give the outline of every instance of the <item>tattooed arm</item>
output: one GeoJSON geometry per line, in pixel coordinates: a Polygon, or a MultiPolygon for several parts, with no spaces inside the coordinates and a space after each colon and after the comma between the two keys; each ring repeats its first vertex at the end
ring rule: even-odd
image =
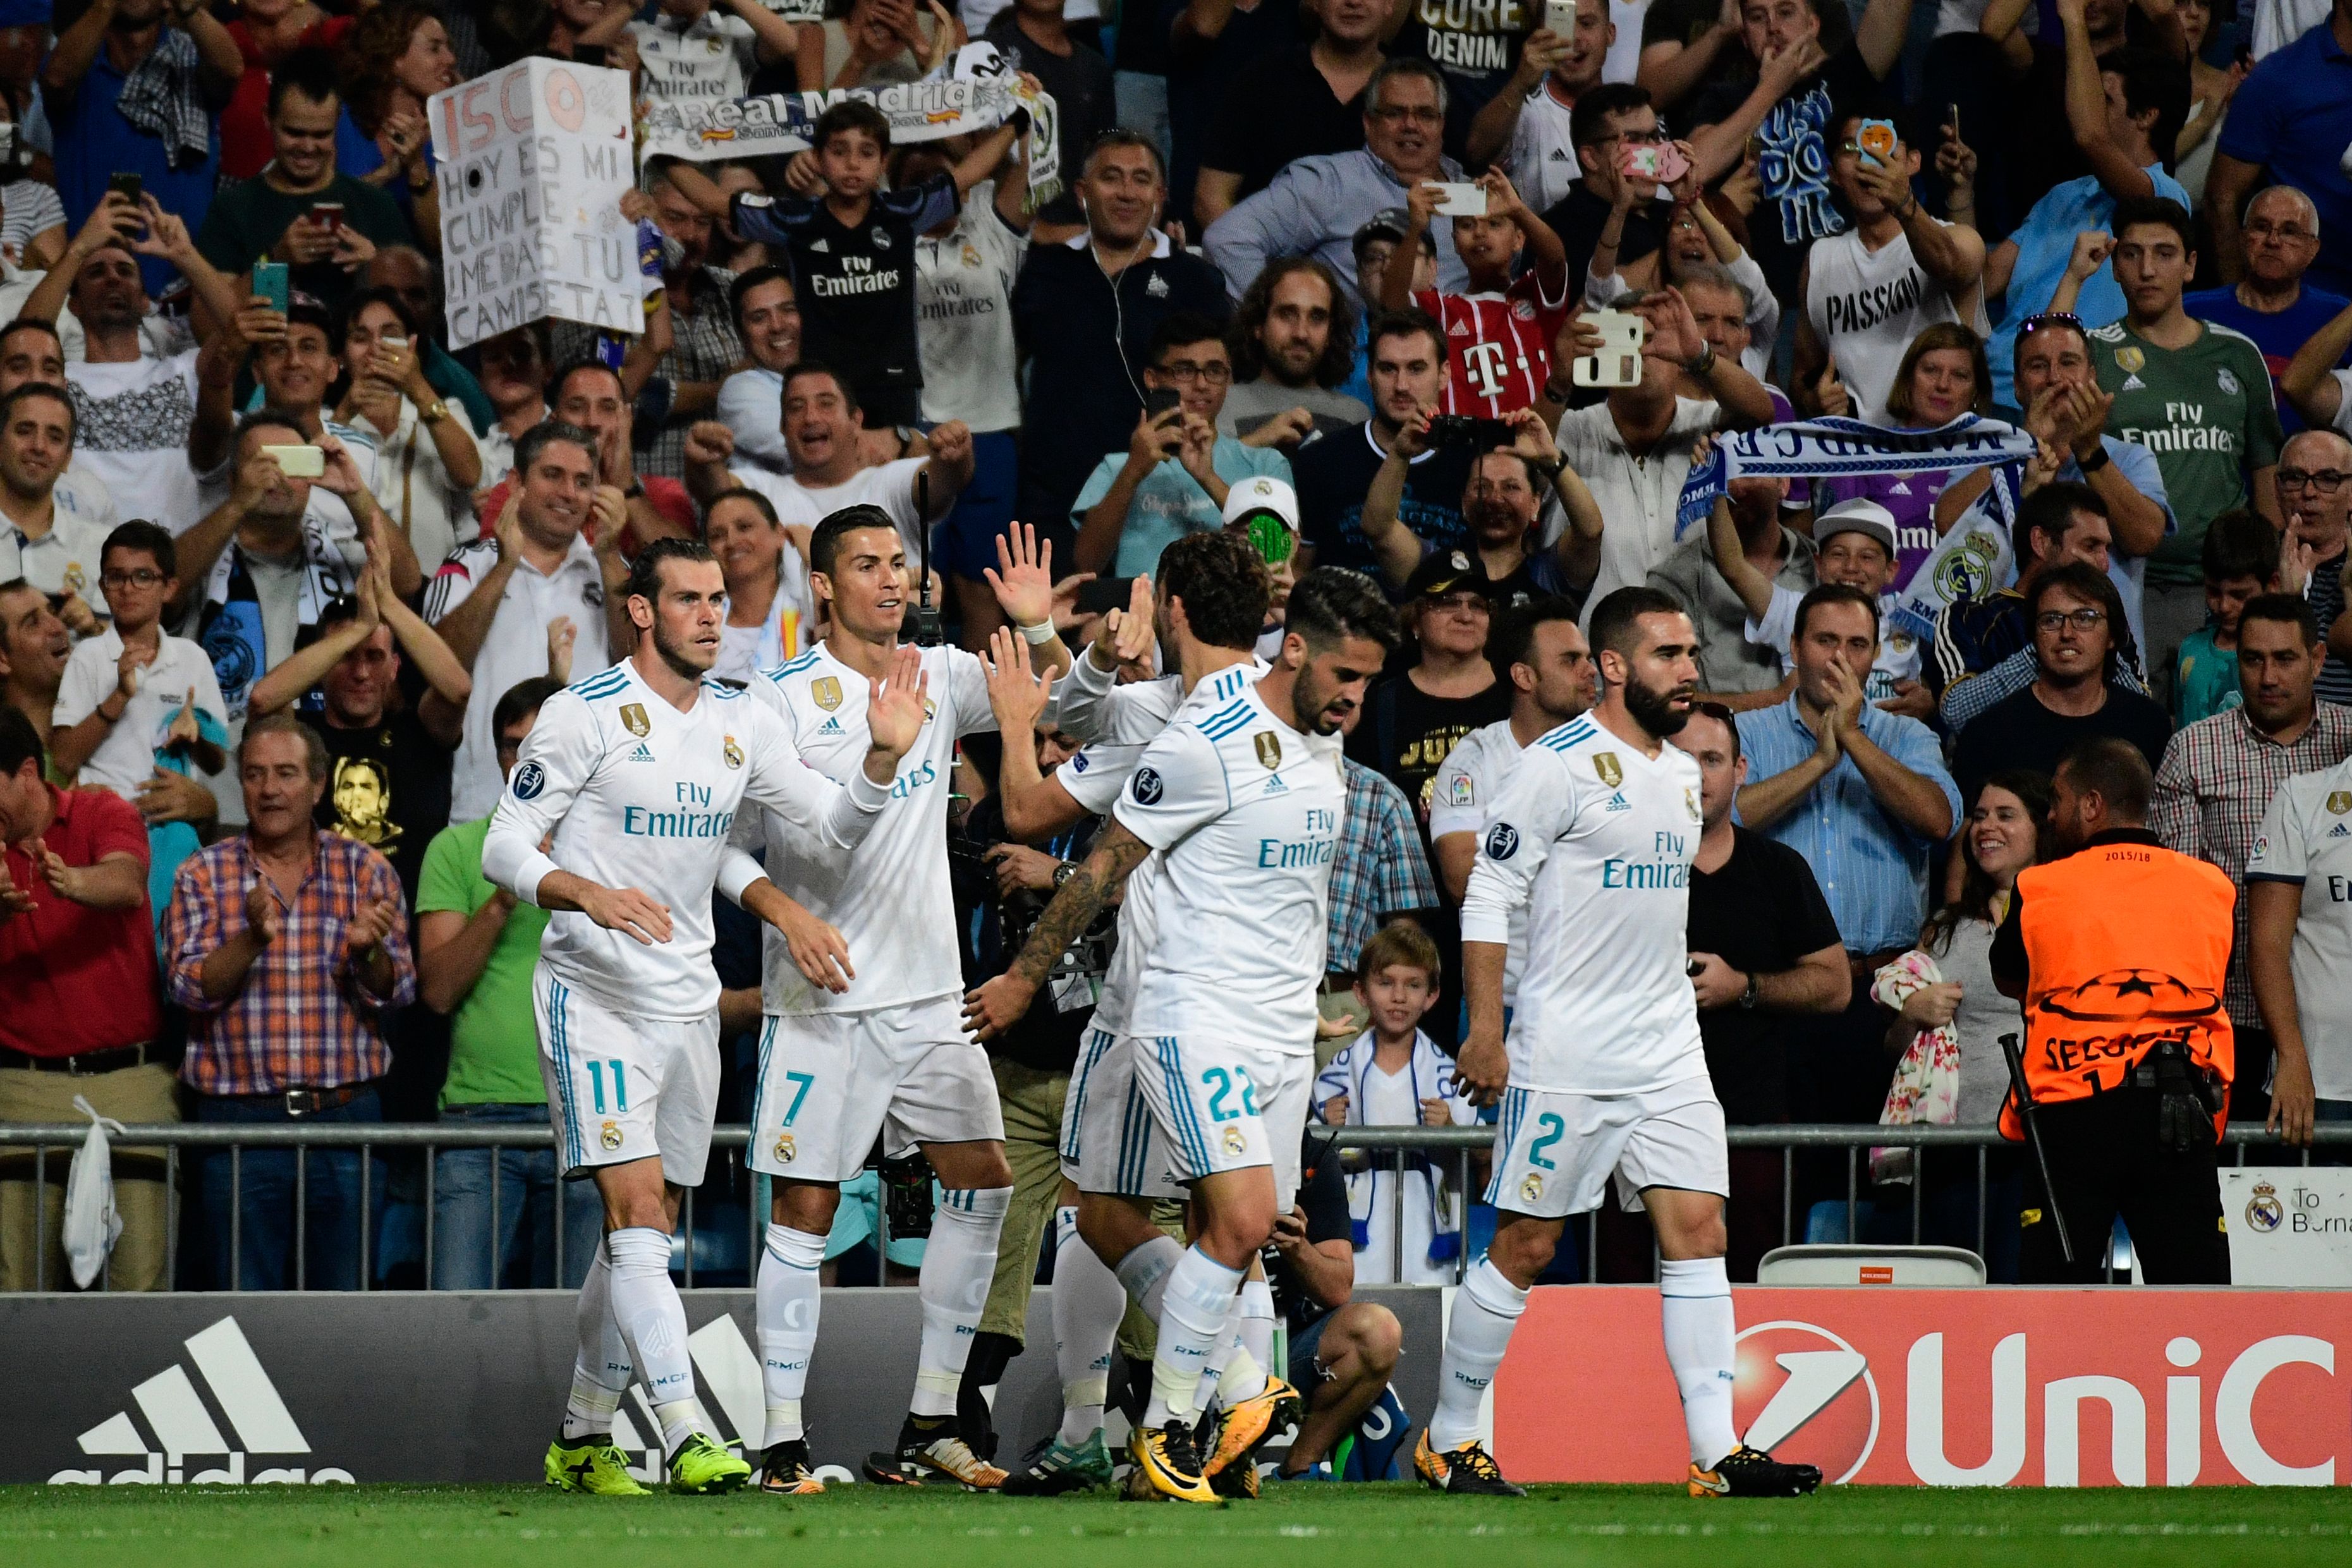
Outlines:
{"type": "Polygon", "coordinates": [[[1106,828],[1090,853],[1055,894],[1040,916],[1029,938],[1008,971],[969,992],[964,1011],[966,1025],[983,1041],[1003,1032],[1026,1013],[1034,997],[1069,944],[1084,932],[1152,849],[1115,819],[1106,828]]]}

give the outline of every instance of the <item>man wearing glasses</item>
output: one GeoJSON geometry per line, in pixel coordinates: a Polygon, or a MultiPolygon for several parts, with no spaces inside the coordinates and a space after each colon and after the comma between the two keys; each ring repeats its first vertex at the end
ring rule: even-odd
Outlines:
{"type": "Polygon", "coordinates": [[[1104,455],[1073,504],[1070,517],[1077,531],[1074,570],[1129,578],[1154,572],[1160,552],[1178,537],[1221,528],[1231,486],[1259,476],[1291,484],[1290,464],[1269,443],[1287,427],[1266,424],[1244,440],[1217,434],[1216,422],[1232,382],[1233,366],[1221,325],[1202,316],[1187,313],[1169,317],[1155,333],[1143,378],[1148,403],[1125,452],[1104,455]],[[1173,392],[1177,402],[1171,407],[1152,394],[1173,392]]]}
{"type": "Polygon", "coordinates": [[[2066,753],[2094,737],[2112,737],[2128,741],[2147,758],[2151,771],[2159,764],[2170,737],[2170,721],[2164,708],[2149,697],[2112,684],[2120,653],[2121,600],[2103,571],[2086,561],[2067,561],[2038,573],[2026,601],[2038,674],[2032,685],[1987,709],[1958,734],[1952,768],[1964,801],[1972,801],[1990,774],[2006,768],[2028,768],[2052,774],[2066,753]]]}
{"type": "MultiPolygon", "coordinates": [[[[1395,57],[1378,68],[1366,89],[1365,146],[1360,150],[1297,160],[1265,189],[1243,201],[1213,224],[1202,239],[1209,256],[1224,276],[1230,295],[1238,300],[1268,261],[1280,256],[1312,255],[1355,287],[1354,235],[1365,222],[1382,211],[1405,205],[1411,191],[1424,182],[1461,182],[1465,174],[1443,151],[1447,90],[1437,69],[1423,60],[1395,57]]],[[[1454,249],[1450,225],[1435,230],[1439,290],[1458,293],[1467,288],[1467,271],[1454,249]]]]}
{"type": "MultiPolygon", "coordinates": [[[[2344,296],[2305,284],[2305,276],[2319,254],[2319,212],[2306,193],[2281,183],[2263,190],[2248,204],[2242,227],[2242,275],[2237,282],[2185,295],[2182,307],[2189,316],[2234,329],[2257,342],[2275,381],[2283,379],[2297,352],[2351,304],[2344,296]]],[[[2276,401],[2283,428],[2289,435],[2305,427],[2282,385],[2276,401]]],[[[2336,362],[2342,362],[2345,351],[2339,346],[2336,362]]]]}
{"type": "Polygon", "coordinates": [[[2287,444],[2275,476],[2285,523],[2280,577],[2282,591],[2303,597],[2312,607],[2319,637],[2328,655],[2317,673],[2317,695],[2323,702],[2352,705],[2352,624],[2343,622],[2346,598],[2342,579],[2347,561],[2347,533],[2352,528],[2352,441],[2332,430],[2303,432],[2287,444]]]}

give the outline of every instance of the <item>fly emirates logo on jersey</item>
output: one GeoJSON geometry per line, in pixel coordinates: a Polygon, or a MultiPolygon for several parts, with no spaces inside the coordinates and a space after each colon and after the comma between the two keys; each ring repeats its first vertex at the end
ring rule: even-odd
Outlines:
{"type": "MultiPolygon", "coordinates": [[[[1260,869],[1298,869],[1330,863],[1336,855],[1337,814],[1325,809],[1311,808],[1305,812],[1304,836],[1297,838],[1260,838],[1256,863],[1260,869]]],[[[1269,788],[1281,786],[1277,776],[1269,779],[1269,788]]]]}
{"type": "Polygon", "coordinates": [[[736,812],[730,810],[713,810],[714,792],[710,786],[680,780],[674,785],[676,810],[655,810],[634,804],[624,807],[622,824],[623,836],[659,839],[697,840],[725,839],[730,831],[736,812]]]}
{"type": "Polygon", "coordinates": [[[1661,831],[1654,835],[1654,859],[1610,857],[1601,862],[1601,886],[1605,889],[1640,892],[1680,890],[1687,886],[1690,855],[1685,834],[1661,831]]]}

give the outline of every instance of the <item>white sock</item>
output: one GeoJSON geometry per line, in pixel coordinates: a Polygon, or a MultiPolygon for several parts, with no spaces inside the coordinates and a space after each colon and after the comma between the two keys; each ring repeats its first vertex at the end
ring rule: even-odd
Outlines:
{"type": "Polygon", "coordinates": [[[665,1452],[674,1450],[688,1434],[706,1427],[694,1396],[695,1385],[682,1301],[668,1271],[670,1237],[650,1226],[615,1229],[607,1238],[614,1314],[662,1427],[665,1452]]]}
{"type": "Polygon", "coordinates": [[[1197,1391],[1208,1355],[1223,1332],[1244,1271],[1227,1268],[1195,1247],[1186,1249],[1167,1280],[1153,1366],[1152,1389],[1144,1424],[1150,1427],[1165,1427],[1172,1418],[1190,1422],[1198,1412],[1197,1391]]]}
{"type": "Polygon", "coordinates": [[[771,1222],[767,1227],[756,1280],[756,1326],[766,1410],[761,1448],[805,1437],[801,1403],[818,1333],[821,1302],[819,1276],[826,1238],[771,1222]]]}
{"type": "Polygon", "coordinates": [[[1131,1303],[1156,1324],[1161,1316],[1168,1280],[1184,1254],[1182,1245],[1162,1233],[1135,1247],[1116,1265],[1115,1272],[1131,1303]]]}
{"type": "Polygon", "coordinates": [[[1428,1424],[1428,1438],[1433,1448],[1444,1452],[1479,1438],[1481,1405],[1530,1292],[1513,1284],[1489,1259],[1482,1258],[1470,1271],[1454,1303],[1441,1364],[1438,1402],[1428,1424]]]}
{"type": "Polygon", "coordinates": [[[909,1411],[919,1417],[955,1416],[961,1376],[993,1277],[1001,1228],[1013,1189],[1006,1187],[944,1191],[938,1205],[919,1279],[922,1325],[917,1379],[909,1411]]]}
{"type": "Polygon", "coordinates": [[[1057,1239],[1051,1306],[1064,1405],[1059,1441],[1078,1447],[1103,1426],[1109,1364],[1118,1329],[1127,1305],[1126,1293],[1118,1278],[1077,1233],[1076,1207],[1062,1207],[1056,1214],[1057,1239]]]}
{"type": "Polygon", "coordinates": [[[1270,1286],[1263,1278],[1245,1279],[1239,1291],[1238,1353],[1230,1358],[1222,1380],[1222,1396],[1228,1407],[1255,1397],[1264,1391],[1269,1380],[1273,1354],[1274,1305],[1270,1286]]]}
{"type": "Polygon", "coordinates": [[[1205,1358],[1194,1396],[1194,1409],[1207,1410],[1218,1402],[1227,1364],[1242,1354],[1241,1321],[1242,1308],[1241,1293],[1237,1291],[1215,1341],[1205,1358]]]}
{"type": "Polygon", "coordinates": [[[1692,1460],[1707,1469],[1739,1445],[1732,1419],[1736,1322],[1725,1260],[1717,1258],[1661,1262],[1662,1322],[1665,1351],[1680,1391],[1692,1460]]]}
{"type": "Polygon", "coordinates": [[[601,1242],[581,1287],[576,1312],[579,1349],[561,1433],[567,1443],[610,1434],[617,1407],[633,1374],[633,1364],[613,1312],[609,1257],[601,1242]]]}

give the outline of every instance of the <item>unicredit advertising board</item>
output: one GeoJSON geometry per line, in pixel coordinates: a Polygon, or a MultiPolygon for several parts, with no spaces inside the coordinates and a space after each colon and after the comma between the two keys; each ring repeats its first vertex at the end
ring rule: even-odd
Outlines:
{"type": "MultiPolygon", "coordinates": [[[[1818,1464],[1831,1482],[1987,1486],[2336,1485],[2352,1474],[2352,1291],[2137,1289],[1739,1289],[1735,1292],[1739,1325],[1734,1423],[1746,1441],[1785,1460],[1818,1464]]],[[[1515,1480],[1651,1482],[1679,1478],[1688,1458],[1675,1385],[1664,1358],[1654,1289],[1584,1285],[1536,1291],[1493,1388],[1496,1457],[1515,1480]]]]}

